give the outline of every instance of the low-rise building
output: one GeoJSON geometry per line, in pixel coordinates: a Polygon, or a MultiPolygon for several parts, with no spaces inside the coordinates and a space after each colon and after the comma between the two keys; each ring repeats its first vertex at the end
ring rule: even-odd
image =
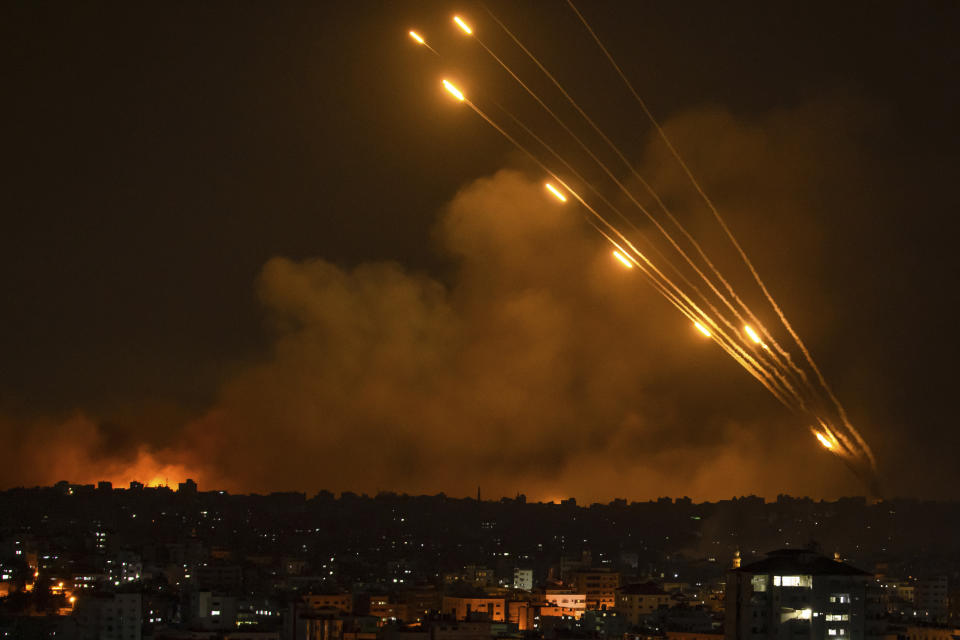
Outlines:
{"type": "Polygon", "coordinates": [[[616,603],[616,592],[620,585],[620,573],[613,571],[594,569],[593,570],[577,571],[572,573],[570,582],[575,592],[585,594],[586,604],[586,609],[597,610],[614,607],[616,603]]]}
{"type": "Polygon", "coordinates": [[[443,598],[442,605],[442,613],[450,615],[457,621],[463,621],[474,618],[478,615],[486,617],[490,621],[503,623],[506,619],[506,602],[504,598],[462,597],[452,597],[448,596],[443,598]]]}
{"type": "Polygon", "coordinates": [[[647,582],[628,585],[619,589],[616,598],[616,609],[623,614],[631,625],[639,625],[643,617],[647,616],[659,610],[670,606],[671,598],[659,585],[653,582],[647,582]]]}

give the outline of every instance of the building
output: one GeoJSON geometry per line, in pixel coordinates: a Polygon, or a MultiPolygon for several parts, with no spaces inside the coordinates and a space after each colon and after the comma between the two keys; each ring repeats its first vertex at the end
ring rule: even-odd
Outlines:
{"type": "Polygon", "coordinates": [[[648,582],[628,585],[618,590],[616,598],[616,609],[624,615],[631,625],[638,625],[643,617],[651,614],[662,608],[670,607],[671,601],[670,596],[654,582],[648,582]]]}
{"type": "Polygon", "coordinates": [[[569,590],[551,589],[547,589],[544,593],[544,598],[545,602],[559,608],[566,609],[576,612],[576,617],[579,619],[581,615],[586,609],[587,597],[585,593],[575,593],[569,590]]]}
{"type": "Polygon", "coordinates": [[[114,594],[99,594],[81,597],[76,607],[74,615],[76,622],[78,640],[141,640],[141,593],[116,593],[114,594]]]}
{"type": "Polygon", "coordinates": [[[239,606],[237,597],[206,591],[193,591],[189,594],[187,610],[183,612],[184,619],[191,627],[204,630],[226,630],[236,628],[239,606]]]}
{"type": "Polygon", "coordinates": [[[618,572],[594,569],[586,571],[577,571],[572,573],[570,582],[575,592],[585,594],[586,600],[586,610],[597,610],[614,607],[616,603],[616,592],[620,585],[620,576],[618,572]]]}
{"type": "Polygon", "coordinates": [[[867,621],[875,616],[868,605],[867,585],[872,576],[868,573],[810,550],[796,549],[783,549],[766,554],[766,558],[728,571],[726,592],[725,637],[729,640],[758,640],[764,638],[784,640],[802,637],[811,639],[862,640],[867,636],[867,621]]]}
{"type": "Polygon", "coordinates": [[[515,568],[513,574],[513,588],[519,590],[529,591],[533,589],[533,569],[525,569],[515,568]]]}
{"type": "Polygon", "coordinates": [[[369,601],[369,615],[376,618],[378,627],[397,620],[405,621],[409,619],[407,604],[392,602],[390,597],[383,595],[372,595],[369,601]]]}
{"type": "Polygon", "coordinates": [[[406,589],[401,594],[401,602],[407,605],[407,617],[406,622],[415,623],[422,623],[432,611],[436,611],[441,607],[440,594],[436,588],[431,585],[424,585],[406,589]]]}
{"type": "Polygon", "coordinates": [[[489,640],[496,637],[506,635],[508,626],[504,623],[499,623],[488,621],[476,621],[468,622],[462,621],[454,623],[443,621],[438,621],[431,624],[429,632],[431,640],[489,640]]]}
{"type": "Polygon", "coordinates": [[[948,580],[946,576],[919,579],[915,582],[913,598],[915,612],[924,619],[935,622],[946,622],[948,611],[948,580]]]}
{"type": "Polygon", "coordinates": [[[302,596],[303,601],[309,610],[315,611],[315,612],[328,609],[337,609],[341,614],[348,615],[352,614],[354,609],[353,602],[353,597],[351,593],[336,593],[332,594],[311,594],[302,596]]]}
{"type": "Polygon", "coordinates": [[[141,559],[139,555],[129,550],[120,550],[106,560],[106,566],[108,579],[116,586],[130,582],[140,581],[142,575],[143,567],[141,559]]]}
{"type": "Polygon", "coordinates": [[[442,603],[442,613],[451,615],[455,620],[460,621],[476,618],[477,616],[484,617],[489,621],[502,622],[506,621],[506,602],[504,598],[498,598],[444,597],[442,603]]]}
{"type": "Polygon", "coordinates": [[[205,563],[197,567],[194,572],[194,578],[198,589],[226,593],[236,594],[242,592],[243,576],[242,567],[237,564],[217,563],[205,563]]]}

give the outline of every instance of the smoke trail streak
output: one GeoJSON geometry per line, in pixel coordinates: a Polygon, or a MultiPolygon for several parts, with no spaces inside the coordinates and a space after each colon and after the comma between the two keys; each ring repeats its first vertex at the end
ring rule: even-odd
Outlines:
{"type": "MultiPolygon", "coordinates": [[[[714,334],[720,334],[727,343],[711,335],[730,356],[755,377],[784,405],[790,407],[780,391],[789,395],[803,408],[805,402],[780,371],[769,370],[749,356],[742,346],[732,339],[716,325],[712,318],[698,309],[699,316],[681,305],[680,300],[667,291],[660,291],[683,313],[694,323],[699,319],[705,319],[714,327],[714,334]],[[762,379],[757,371],[762,371],[766,379],[762,379]]],[[[600,199],[648,243],[653,251],[659,255],[667,266],[683,280],[727,326],[734,336],[738,335],[738,330],[707,298],[653,243],[646,239],[633,222],[616,207],[590,182],[586,180],[558,153],[508,110],[497,103],[498,108],[553,155],[559,161],[582,183],[589,187],[600,199]]],[[[448,90],[459,100],[463,100],[488,123],[539,165],[546,172],[551,175],[576,197],[578,201],[627,243],[635,253],[649,263],[645,256],[638,250],[613,226],[584,201],[562,180],[530,151],[518,142],[457,90],[445,81],[448,90]]],[[[498,57],[478,39],[481,45],[580,145],[614,180],[612,173],[553,111],[498,57]]],[[[657,271],[677,291],[682,293],[681,288],[657,271]]],[[[743,320],[727,302],[728,307],[743,320]]],[[[647,277],[654,278],[644,268],[647,277]]],[[[613,243],[608,235],[600,232],[613,243]]],[[[622,190],[630,196],[619,182],[622,190]]],[[[597,225],[591,222],[592,226],[598,229],[597,225]]]]}
{"type": "MultiPolygon", "coordinates": [[[[781,393],[791,396],[801,409],[806,406],[802,397],[775,363],[767,370],[768,364],[760,351],[758,355],[762,364],[750,357],[742,346],[717,327],[710,316],[701,311],[702,318],[709,318],[714,327],[714,333],[720,333],[726,341],[736,349],[736,353],[726,344],[720,343],[724,350],[754,376],[760,378],[755,369],[762,370],[769,380],[761,380],[776,398],[789,407],[781,393]],[[774,391],[769,385],[777,387],[778,391],[774,391]]],[[[656,222],[611,171],[553,110],[501,59],[472,31],[467,31],[496,62],[562,127],[647,217],[656,222]]],[[[553,155],[560,162],[582,183],[586,185],[642,238],[646,239],[631,219],[627,217],[547,143],[505,108],[498,104],[498,108],[553,155]]],[[[657,253],[666,265],[675,273],[709,306],[711,311],[725,323],[735,337],[739,335],[739,330],[716,307],[653,243],[647,240],[652,250],[657,253]]],[[[545,171],[556,177],[542,162],[483,113],[473,104],[468,102],[471,107],[518,148],[534,160],[545,171]]],[[[697,270],[714,292],[743,324],[743,318],[701,272],[697,270]]],[[[696,267],[671,238],[667,235],[675,247],[692,266],[696,267]]],[[[599,217],[598,213],[577,196],[581,203],[599,217]]],[[[682,290],[670,280],[670,284],[677,292],[682,290]]],[[[645,256],[630,244],[631,248],[646,260],[645,256]]],[[[572,193],[577,193],[564,183],[565,187],[572,193]]],[[[609,222],[604,219],[604,224],[613,229],[609,222]]],[[[625,235],[616,232],[626,241],[625,235]]],[[[463,24],[457,23],[463,30],[463,24]]]]}
{"type": "Polygon", "coordinates": [[[442,58],[438,52],[431,46],[425,40],[420,34],[412,30],[407,33],[416,43],[426,48],[438,57],[442,58]]]}
{"type": "MultiPolygon", "coordinates": [[[[702,249],[670,211],[652,187],[633,167],[627,158],[585,112],[546,68],[490,9],[481,3],[484,8],[491,17],[524,52],[551,81],[583,118],[617,155],[627,168],[641,183],[652,196],[675,226],[690,240],[734,298],[745,310],[753,322],[762,328],[762,324],[736,295],[732,288],[706,256],[702,249]]],[[[648,218],[712,291],[737,318],[742,325],[746,322],[743,317],[703,271],[696,264],[663,226],[644,206],[640,204],[629,190],[613,173],[587,146],[508,66],[474,35],[481,45],[554,119],[581,147],[644,215],[648,218]]],[[[805,406],[802,396],[787,382],[799,404],[805,406]]],[[[768,339],[778,350],[782,351],[774,339],[768,335],[768,339]]],[[[623,218],[636,230],[635,225],[621,213],[616,211],[623,218]]],[[[775,362],[774,366],[779,368],[783,367],[782,363],[775,362]]],[[[772,360],[777,360],[771,351],[772,360]]],[[[762,355],[758,351],[758,356],[764,359],[762,355]]],[[[809,386],[804,377],[804,382],[809,386]]]]}
{"type": "MultiPolygon", "coordinates": [[[[700,315],[691,310],[672,292],[661,284],[653,274],[649,272],[645,266],[622,247],[596,224],[591,222],[595,229],[645,274],[659,292],[689,319],[692,323],[696,324],[702,320],[714,327],[715,331],[709,337],[715,342],[742,367],[756,379],[782,404],[789,409],[795,409],[780,392],[772,378],[771,373],[765,370],[749,357],[739,346],[717,327],[710,316],[700,315]]],[[[653,264],[643,254],[637,253],[651,269],[662,276],[653,264]]]]}
{"type": "Polygon", "coordinates": [[[774,384],[772,374],[765,369],[734,341],[730,339],[709,315],[705,313],[674,283],[667,277],[614,226],[585,201],[564,181],[551,170],[537,157],[493,120],[470,100],[462,99],[468,106],[516,147],[525,154],[566,189],[583,206],[598,220],[647,264],[664,282],[668,283],[683,301],[696,312],[697,317],[704,319],[711,324],[714,330],[728,340],[741,356],[737,356],[727,351],[752,374],[754,367],[770,378],[770,384],[762,380],[765,387],[782,403],[790,409],[791,406],[778,391],[773,390],[774,384]],[[752,366],[745,365],[743,361],[748,361],[752,366]]]}
{"type": "MultiPolygon", "coordinates": [[[[683,168],[687,175],[720,222],[754,275],[768,299],[803,352],[804,347],[767,291],[752,265],[713,205],[651,112],[592,28],[571,0],[567,2],[630,91],[673,155],[683,168]]],[[[722,283],[730,294],[751,318],[787,364],[799,377],[803,385],[807,387],[812,396],[816,396],[816,392],[813,388],[805,371],[794,363],[790,354],[779,343],[739,297],[702,250],[699,245],[682,226],[678,226],[722,283]]],[[[809,354],[805,354],[812,367],[817,369],[809,354]]],[[[653,196],[660,202],[659,197],[650,189],[653,196]]],[[[840,403],[835,403],[841,411],[840,403]]],[[[825,382],[820,375],[822,385],[825,382]]]]}
{"type": "MultiPolygon", "coordinates": [[[[566,1],[582,23],[630,91],[646,115],[673,156],[678,162],[697,191],[707,205],[748,268],[768,301],[789,333],[803,353],[812,368],[816,373],[821,384],[832,398],[838,410],[843,414],[843,408],[833,395],[814,361],[800,338],[796,333],[766,287],[752,263],[726,223],[658,122],[642,98],[631,84],[622,70],[589,24],[571,0],[566,1]]],[[[701,251],[701,254],[724,284],[730,293],[751,316],[766,337],[788,363],[801,377],[809,387],[810,382],[803,370],[795,365],[787,352],[783,349],[766,328],[737,297],[732,288],[722,277],[701,251]]]]}
{"type": "MultiPolygon", "coordinates": [[[[694,176],[686,163],[644,101],[634,88],[612,56],[571,0],[566,1],[576,14],[635,98],[667,147],[706,204],[749,270],[762,292],[782,323],[796,343],[816,376],[820,384],[830,397],[846,427],[858,442],[874,468],[876,464],[872,451],[848,419],[845,409],[836,396],[804,343],[792,326],[766,286],[752,262],[709,197],[694,176]]],[[[761,324],[761,330],[768,333],[761,324]]],[[[768,334],[771,342],[776,343],[768,334]]]]}
{"type": "MultiPolygon", "coordinates": [[[[589,188],[608,208],[620,214],[620,218],[625,218],[618,208],[609,201],[593,184],[586,180],[558,153],[546,142],[509,111],[500,105],[497,105],[503,113],[548,151],[571,172],[574,177],[589,188]]],[[[714,316],[720,318],[730,331],[735,335],[739,335],[739,330],[707,297],[699,288],[695,285],[668,259],[659,250],[654,243],[648,241],[649,246],[678,277],[709,307],[714,316]]],[[[805,409],[805,402],[801,396],[780,369],[768,373],[776,374],[778,382],[777,387],[783,386],[782,391],[791,396],[801,409],[805,409]]],[[[640,237],[646,239],[632,223],[630,224],[640,237]]],[[[766,359],[761,357],[762,364],[767,365],[766,359]]],[[[696,322],[696,318],[692,318],[692,322],[696,322]]],[[[738,349],[742,348],[737,344],[738,349]]]]}
{"type": "MultiPolygon", "coordinates": [[[[716,326],[711,317],[702,312],[700,316],[679,305],[679,300],[668,291],[660,291],[683,313],[693,322],[705,318],[714,328],[714,333],[722,335],[725,343],[718,338],[714,338],[729,355],[762,383],[784,405],[790,407],[780,391],[791,396],[802,409],[805,403],[800,395],[781,371],[765,369],[765,358],[762,366],[747,354],[743,347],[716,326]],[[769,380],[761,379],[758,370],[762,371],[769,380]],[[776,392],[770,385],[777,387],[776,392]]],[[[587,186],[613,211],[647,242],[651,248],[673,272],[677,274],[710,308],[713,313],[723,321],[735,336],[740,332],[716,307],[653,243],[646,239],[633,222],[616,207],[590,182],[586,180],[557,152],[503,106],[497,104],[498,108],[529,135],[545,148],[581,182],[587,186]]],[[[492,58],[541,106],[620,187],[640,209],[644,210],[606,166],[589,148],[537,94],[527,86],[519,76],[473,33],[469,32],[492,58]]],[[[543,170],[552,175],[572,193],[577,194],[538,159],[472,103],[467,101],[478,114],[512,143],[537,163],[543,170]]],[[[616,229],[578,196],[579,201],[610,228],[616,229]]],[[[742,323],[743,319],[729,303],[724,301],[742,323]]],[[[645,256],[630,244],[631,248],[646,261],[645,256]]],[[[667,279],[675,290],[682,291],[679,287],[667,279]]],[[[463,100],[463,95],[457,92],[456,97],[463,100]]],[[[649,278],[654,278],[644,268],[649,278]]],[[[616,231],[627,242],[626,238],[616,231]]]]}

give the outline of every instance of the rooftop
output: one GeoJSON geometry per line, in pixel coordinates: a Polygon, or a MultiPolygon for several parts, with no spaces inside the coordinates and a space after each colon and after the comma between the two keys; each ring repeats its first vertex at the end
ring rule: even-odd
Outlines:
{"type": "Polygon", "coordinates": [[[843,562],[839,562],[808,549],[780,549],[767,553],[764,559],[744,565],[733,571],[755,574],[763,573],[776,574],[832,575],[845,576],[872,576],[868,573],[843,562]]]}

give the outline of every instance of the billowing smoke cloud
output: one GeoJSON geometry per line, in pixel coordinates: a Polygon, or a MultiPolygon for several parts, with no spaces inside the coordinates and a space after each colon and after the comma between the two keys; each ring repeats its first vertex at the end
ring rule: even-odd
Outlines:
{"type": "MultiPolygon", "coordinates": [[[[391,263],[368,263],[345,269],[319,258],[298,262],[277,256],[264,266],[256,287],[276,337],[270,356],[227,380],[214,407],[162,438],[153,436],[117,455],[101,456],[103,429],[83,416],[63,425],[40,426],[7,457],[48,450],[38,440],[59,443],[46,465],[38,459],[31,480],[94,480],[103,475],[184,473],[209,486],[251,491],[283,489],[473,493],[479,485],[488,497],[523,492],[536,499],[575,496],[581,500],[687,495],[700,499],[785,492],[828,497],[860,490],[843,468],[820,451],[806,432],[712,344],[704,340],[635,273],[624,270],[584,222],[577,206],[559,204],[545,194],[541,182],[515,170],[504,170],[466,186],[440,215],[435,240],[458,266],[448,283],[391,263]]],[[[667,125],[697,166],[708,168],[706,181],[721,205],[734,203],[739,229],[747,219],[761,220],[760,237],[774,233],[776,215],[787,215],[792,226],[809,200],[801,196],[811,181],[825,180],[819,161],[830,150],[806,139],[803,153],[778,134],[824,114],[809,108],[748,127],[719,110],[689,113],[667,125]]],[[[674,204],[692,208],[654,141],[643,166],[674,204]]],[[[790,246],[816,253],[816,229],[801,226],[790,246]]],[[[772,250],[761,252],[760,262],[777,264],[772,250]]],[[[709,223],[692,221],[702,233],[709,223]]]]}

